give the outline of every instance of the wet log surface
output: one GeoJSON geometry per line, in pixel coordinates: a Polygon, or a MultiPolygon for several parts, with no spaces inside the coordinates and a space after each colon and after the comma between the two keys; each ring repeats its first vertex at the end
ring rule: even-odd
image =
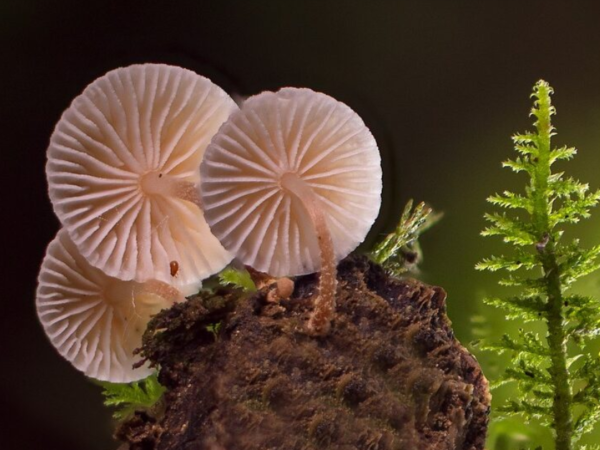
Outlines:
{"type": "Polygon", "coordinates": [[[297,278],[293,298],[276,304],[267,302],[265,290],[251,296],[223,289],[212,295],[202,295],[162,312],[151,322],[144,339],[144,355],[160,367],[159,379],[168,389],[159,408],[149,412],[140,412],[119,427],[116,435],[132,450],[355,450],[480,450],[484,448],[490,402],[487,382],[475,358],[455,339],[445,311],[445,291],[413,280],[400,280],[389,277],[377,266],[362,257],[349,257],[340,263],[337,314],[330,334],[322,338],[310,337],[305,330],[317,286],[315,275],[297,278]],[[216,334],[208,330],[207,325],[221,323],[216,334]]]}

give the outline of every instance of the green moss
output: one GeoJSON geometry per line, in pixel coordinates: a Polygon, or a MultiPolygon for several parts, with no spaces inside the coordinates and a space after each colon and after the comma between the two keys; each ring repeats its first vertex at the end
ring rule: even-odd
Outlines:
{"type": "Polygon", "coordinates": [[[222,271],[219,275],[219,280],[222,286],[233,286],[246,292],[256,292],[256,287],[249,273],[245,270],[237,270],[233,268],[229,267],[222,271]]]}
{"type": "Polygon", "coordinates": [[[485,216],[491,225],[481,233],[485,236],[499,236],[514,248],[510,256],[493,256],[476,265],[478,270],[503,270],[510,272],[499,284],[520,289],[519,294],[509,298],[486,299],[486,303],[504,309],[507,318],[543,323],[547,331],[545,336],[522,329],[516,337],[506,335],[497,343],[487,345],[487,349],[498,353],[509,352],[512,356],[512,364],[496,382],[496,386],[509,382],[517,383],[521,396],[495,409],[504,415],[517,415],[549,425],[554,430],[556,450],[570,450],[583,434],[590,431],[600,416],[600,361],[582,350],[586,340],[600,334],[600,320],[597,313],[598,305],[594,299],[569,293],[570,286],[578,279],[599,268],[600,245],[584,250],[577,240],[567,244],[561,241],[565,224],[573,224],[590,216],[590,209],[600,201],[600,191],[590,193],[588,185],[564,176],[564,172],[552,172],[551,167],[556,162],[573,158],[577,150],[568,147],[552,148],[551,139],[556,133],[551,121],[555,111],[550,99],[553,90],[545,81],[538,81],[533,90],[534,106],[531,113],[536,131],[513,136],[513,141],[519,157],[505,162],[503,166],[530,176],[523,194],[508,192],[492,196],[487,200],[494,205],[522,214],[493,213],[485,216]],[[571,352],[568,343],[579,344],[571,352]]]}
{"type": "Polygon", "coordinates": [[[116,408],[113,417],[120,420],[124,419],[130,416],[137,410],[147,410],[154,406],[160,399],[165,391],[165,388],[159,383],[156,375],[152,375],[147,378],[137,382],[129,383],[119,383],[99,382],[103,389],[103,394],[105,398],[104,405],[116,408]]]}
{"type": "Polygon", "coordinates": [[[423,202],[419,203],[413,210],[413,201],[409,200],[405,207],[398,224],[393,232],[389,234],[380,242],[375,247],[371,254],[371,259],[382,266],[389,272],[397,276],[408,271],[415,270],[422,257],[418,239],[422,233],[439,221],[442,217],[442,213],[434,213],[432,209],[423,202]]]}

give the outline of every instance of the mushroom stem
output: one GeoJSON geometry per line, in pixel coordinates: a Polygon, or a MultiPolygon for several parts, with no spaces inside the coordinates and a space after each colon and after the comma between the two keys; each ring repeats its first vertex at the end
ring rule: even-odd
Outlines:
{"type": "Polygon", "coordinates": [[[184,200],[192,202],[202,209],[201,197],[195,184],[191,182],[182,180],[169,175],[154,171],[147,173],[140,178],[140,187],[142,191],[148,195],[155,195],[174,196],[184,200]]]}
{"type": "Polygon", "coordinates": [[[151,318],[163,309],[170,308],[173,304],[184,301],[186,299],[180,291],[167,283],[153,279],[142,283],[135,282],[132,288],[130,302],[121,300],[128,300],[125,296],[111,298],[109,301],[115,302],[114,307],[119,309],[121,313],[126,319],[129,325],[125,332],[141,335],[144,331],[151,318]]]}
{"type": "Polygon", "coordinates": [[[137,287],[137,293],[145,293],[157,295],[172,304],[173,303],[180,302],[185,300],[185,298],[181,292],[176,288],[164,282],[158,280],[152,279],[139,284],[139,287],[137,287]]]}
{"type": "Polygon", "coordinates": [[[179,181],[174,184],[173,191],[176,196],[184,200],[189,201],[197,205],[201,210],[203,209],[201,197],[197,186],[190,182],[186,181],[179,181]]]}
{"type": "Polygon", "coordinates": [[[315,306],[308,324],[308,329],[316,335],[325,335],[329,330],[331,320],[334,314],[336,302],[337,271],[332,237],[326,222],[324,214],[317,197],[309,185],[294,173],[289,172],[283,175],[280,180],[281,186],[299,199],[307,211],[314,225],[320,250],[321,266],[319,285],[319,295],[315,301],[315,306]]]}

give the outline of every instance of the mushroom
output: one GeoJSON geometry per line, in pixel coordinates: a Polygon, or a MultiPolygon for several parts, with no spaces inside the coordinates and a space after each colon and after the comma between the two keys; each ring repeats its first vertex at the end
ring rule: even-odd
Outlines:
{"type": "Polygon", "coordinates": [[[227,94],[207,79],[183,68],[158,64],[145,64],[116,69],[96,80],[83,91],[63,114],[54,131],[49,146],[46,170],[49,184],[49,193],[55,212],[84,257],[93,265],[114,277],[142,282],[151,278],[178,285],[185,293],[193,293],[201,285],[200,281],[221,269],[231,260],[231,256],[211,233],[200,209],[199,180],[198,169],[205,149],[215,132],[237,106],[227,94]],[[179,269],[172,275],[175,263],[179,269]]]}
{"type": "Polygon", "coordinates": [[[206,218],[213,232],[226,248],[245,264],[274,276],[294,276],[320,271],[319,293],[308,327],[314,334],[326,334],[335,309],[336,263],[351,252],[365,237],[378,213],[381,201],[382,177],[379,151],[373,136],[358,115],[346,105],[324,94],[307,89],[285,88],[277,92],[265,92],[248,99],[239,111],[234,112],[213,138],[201,165],[201,190],[206,218]]]}
{"type": "Polygon", "coordinates": [[[146,365],[133,370],[135,361],[134,350],[140,347],[143,333],[150,318],[162,309],[170,307],[173,303],[184,299],[178,290],[167,284],[154,280],[141,283],[113,278],[88,263],[87,258],[81,255],[63,227],[49,245],[39,275],[36,299],[37,313],[47,335],[59,353],[87,376],[101,380],[121,383],[134,381],[150,375],[153,371],[146,365]]]}

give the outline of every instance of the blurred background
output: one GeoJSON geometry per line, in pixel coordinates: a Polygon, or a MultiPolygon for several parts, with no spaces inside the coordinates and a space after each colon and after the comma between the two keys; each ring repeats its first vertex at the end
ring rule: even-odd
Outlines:
{"type": "MultiPolygon", "coordinates": [[[[497,276],[475,272],[473,265],[483,257],[508,250],[498,240],[480,237],[487,195],[507,189],[522,191],[526,178],[502,169],[500,162],[512,156],[511,134],[531,128],[529,95],[534,82],[543,77],[555,87],[557,145],[574,145],[581,151],[574,161],[560,167],[597,189],[600,185],[600,2],[393,1],[123,1],[3,0],[0,4],[0,115],[2,127],[1,173],[2,193],[2,292],[0,322],[0,402],[3,411],[0,432],[2,450],[56,448],[63,450],[112,450],[118,446],[111,438],[113,424],[98,389],[59,357],[47,341],[35,315],[34,300],[37,272],[46,247],[60,226],[49,203],[44,169],[46,144],[61,113],[86,85],[113,68],[141,62],[162,62],[184,66],[212,79],[232,95],[245,96],[286,86],[304,86],[330,94],[358,111],[372,131],[382,151],[385,186],[383,208],[366,246],[393,228],[407,200],[425,201],[444,214],[444,219],[422,237],[423,259],[421,279],[448,290],[448,307],[457,337],[466,345],[484,335],[495,337],[520,325],[507,323],[500,312],[482,307],[483,296],[509,294],[497,285],[497,276]]],[[[492,426],[489,449],[513,450],[532,440],[551,450],[546,429],[524,426],[518,420],[492,426]]],[[[600,210],[591,219],[569,231],[588,245],[600,242],[600,210]]],[[[504,362],[495,355],[477,354],[489,379],[494,379],[504,362]]],[[[600,276],[591,276],[578,286],[582,293],[598,294],[600,276]]],[[[510,388],[495,392],[495,405],[512,392],[510,388]]],[[[600,440],[599,432],[586,442],[600,440]]]]}

